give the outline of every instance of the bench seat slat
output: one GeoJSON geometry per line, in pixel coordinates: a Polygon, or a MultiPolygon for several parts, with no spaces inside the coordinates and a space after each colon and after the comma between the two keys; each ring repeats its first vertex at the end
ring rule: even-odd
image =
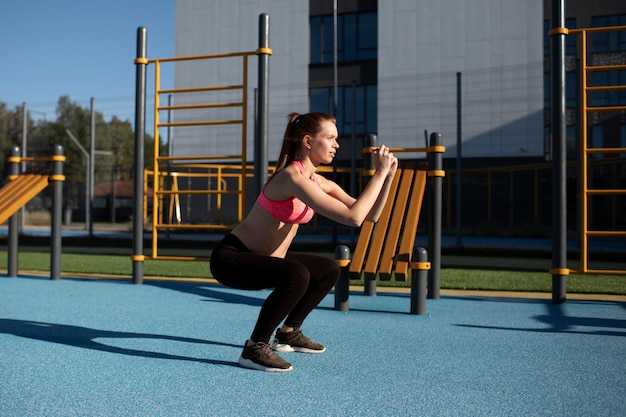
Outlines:
{"type": "Polygon", "coordinates": [[[393,206],[393,211],[387,234],[385,238],[386,242],[380,260],[380,264],[378,270],[380,280],[390,280],[394,264],[396,251],[397,249],[403,221],[405,220],[406,208],[408,204],[408,200],[414,174],[414,170],[406,169],[402,171],[402,175],[395,199],[395,203],[393,206]]]}
{"type": "Polygon", "coordinates": [[[394,272],[396,281],[406,281],[416,236],[426,185],[427,172],[424,170],[418,170],[413,181],[413,190],[410,200],[399,249],[397,254],[397,258],[394,272]]]}
{"type": "Polygon", "coordinates": [[[398,169],[392,181],[387,199],[378,221],[375,226],[373,235],[371,239],[369,251],[368,250],[364,271],[364,275],[365,279],[374,280],[376,277],[384,243],[391,217],[402,172],[402,170],[398,169]]]}

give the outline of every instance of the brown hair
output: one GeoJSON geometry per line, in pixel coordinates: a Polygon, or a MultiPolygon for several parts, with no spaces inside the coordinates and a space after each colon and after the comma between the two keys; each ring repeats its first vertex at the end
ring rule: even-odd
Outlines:
{"type": "Polygon", "coordinates": [[[321,112],[314,112],[303,114],[292,112],[287,116],[288,122],[285,132],[282,146],[274,174],[268,180],[272,179],[274,175],[297,159],[301,144],[301,139],[307,135],[314,136],[320,132],[322,123],[326,121],[330,121],[336,125],[336,118],[329,114],[321,112]]]}

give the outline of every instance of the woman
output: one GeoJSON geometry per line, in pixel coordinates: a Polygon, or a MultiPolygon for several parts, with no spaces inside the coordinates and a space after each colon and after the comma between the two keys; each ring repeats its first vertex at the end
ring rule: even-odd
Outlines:
{"type": "Polygon", "coordinates": [[[374,174],[357,200],[350,196],[334,182],[314,174],[318,166],[331,163],[339,147],[335,117],[324,113],[315,112],[306,114],[290,113],[276,170],[267,182],[248,216],[218,243],[211,256],[210,266],[213,276],[221,283],[232,288],[257,290],[270,288],[274,289],[263,304],[256,325],[239,358],[239,364],[244,367],[266,371],[285,372],[294,368],[273,351],[316,353],[324,352],[326,348],[303,335],[300,328],[304,320],[333,287],[339,275],[339,269],[334,260],[316,255],[292,253],[288,251],[300,225],[309,222],[315,212],[340,223],[351,226],[360,226],[364,220],[377,221],[388,194],[390,184],[397,167],[397,160],[385,145],[373,151],[374,174]],[[284,320],[282,326],[277,329],[274,340],[269,345],[272,332],[284,320]]]}

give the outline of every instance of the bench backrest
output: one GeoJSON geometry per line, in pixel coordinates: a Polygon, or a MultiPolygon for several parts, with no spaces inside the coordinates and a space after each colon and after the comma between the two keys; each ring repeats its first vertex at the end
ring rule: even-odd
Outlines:
{"type": "Polygon", "coordinates": [[[420,164],[419,168],[411,167],[406,167],[397,170],[392,182],[388,198],[377,224],[366,220],[362,226],[349,268],[350,279],[359,279],[363,273],[365,279],[375,279],[378,273],[380,280],[390,280],[393,275],[397,281],[406,281],[414,245],[427,179],[427,164],[420,164]]]}

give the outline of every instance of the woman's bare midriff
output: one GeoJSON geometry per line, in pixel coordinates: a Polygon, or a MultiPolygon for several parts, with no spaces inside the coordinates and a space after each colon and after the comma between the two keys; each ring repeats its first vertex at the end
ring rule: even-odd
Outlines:
{"type": "Polygon", "coordinates": [[[273,217],[262,208],[255,204],[250,212],[243,222],[233,229],[232,233],[240,239],[245,246],[253,252],[265,255],[284,258],[297,232],[298,228],[298,224],[288,224],[280,221],[273,217]]]}

